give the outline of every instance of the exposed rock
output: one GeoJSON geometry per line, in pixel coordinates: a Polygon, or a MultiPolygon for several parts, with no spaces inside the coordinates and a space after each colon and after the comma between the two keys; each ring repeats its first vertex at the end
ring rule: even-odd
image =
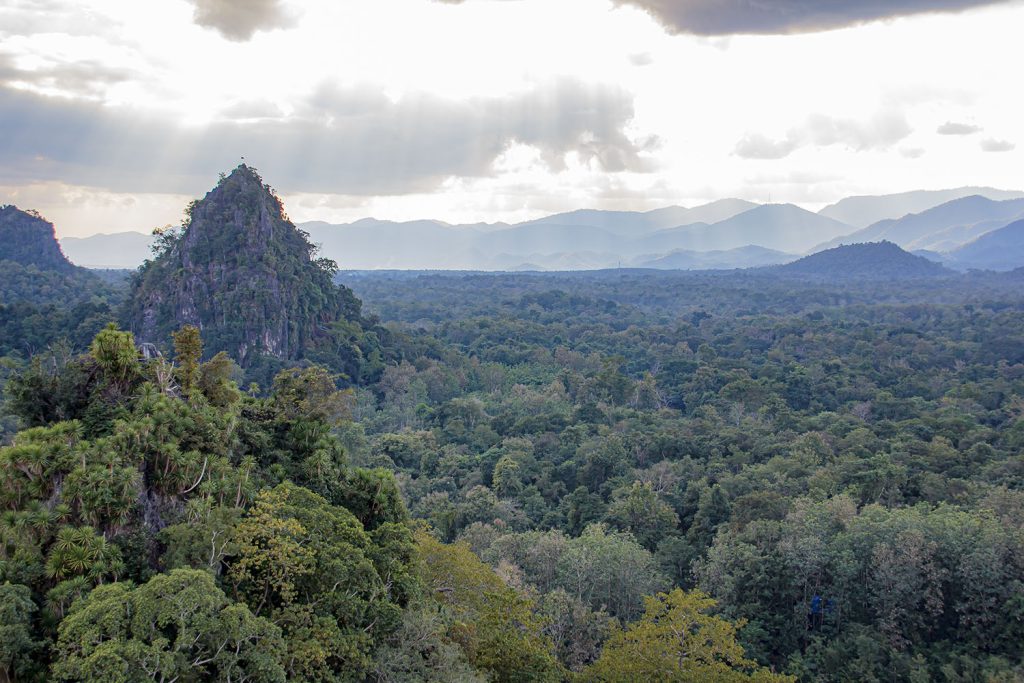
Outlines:
{"type": "Polygon", "coordinates": [[[133,283],[131,296],[126,306],[126,322],[141,343],[166,344],[172,331],[188,323],[201,329],[207,353],[226,351],[244,367],[261,355],[287,360],[301,359],[325,326],[342,318],[359,319],[359,303],[350,291],[331,282],[336,266],[330,261],[315,258],[315,248],[285,215],[281,202],[253,169],[242,164],[203,198],[190,204],[186,223],[181,230],[166,233],[158,239],[158,254],[141,268],[133,283]]]}

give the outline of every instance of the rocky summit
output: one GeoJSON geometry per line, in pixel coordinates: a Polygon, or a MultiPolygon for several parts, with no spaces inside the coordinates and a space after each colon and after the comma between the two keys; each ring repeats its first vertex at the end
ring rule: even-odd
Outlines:
{"type": "Polygon", "coordinates": [[[226,176],[203,199],[192,202],[186,212],[187,219],[182,227],[159,235],[154,258],[144,264],[135,278],[125,312],[126,322],[141,342],[166,343],[174,330],[189,324],[201,328],[208,352],[226,351],[245,367],[261,356],[291,361],[303,358],[330,324],[343,319],[359,320],[359,303],[348,289],[334,285],[332,280],[336,267],[332,261],[316,258],[316,249],[285,215],[281,201],[255,170],[243,164],[226,176]]]}

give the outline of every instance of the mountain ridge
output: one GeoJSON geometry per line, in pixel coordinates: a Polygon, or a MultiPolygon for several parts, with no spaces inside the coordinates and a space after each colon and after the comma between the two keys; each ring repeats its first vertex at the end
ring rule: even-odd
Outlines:
{"type": "Polygon", "coordinates": [[[821,209],[818,213],[862,229],[885,219],[898,219],[909,214],[921,212],[959,198],[974,195],[978,195],[998,201],[1024,197],[1024,192],[977,186],[966,186],[942,190],[920,190],[882,195],[863,195],[846,197],[821,209]]]}
{"type": "Polygon", "coordinates": [[[961,269],[973,268],[1002,271],[1011,271],[1019,268],[1024,261],[1024,218],[1013,222],[1003,227],[985,234],[949,253],[950,264],[961,269]]]}
{"type": "MultiPolygon", "coordinates": [[[[734,253],[738,260],[720,265],[733,268],[754,265],[734,250],[752,245],[788,254],[809,253],[845,243],[890,239],[910,251],[949,252],[989,231],[1006,225],[983,212],[947,220],[905,237],[886,233],[881,227],[923,220],[906,215],[860,229],[833,221],[824,210],[814,213],[791,204],[757,205],[739,199],[725,199],[693,207],[672,206],[641,212],[581,209],[513,224],[499,223],[452,224],[438,220],[395,221],[365,218],[350,223],[334,224],[323,221],[308,221],[298,225],[329,256],[346,269],[410,269],[503,270],[525,266],[542,270],[609,268],[668,257],[674,253],[685,252],[713,254],[694,261],[717,261],[723,253],[734,253]],[[677,224],[677,220],[708,219],[677,224]]],[[[149,237],[129,232],[126,237],[66,238],[63,243],[71,259],[93,267],[134,267],[149,257],[149,237]]],[[[912,198],[919,202],[931,202],[975,188],[875,196],[865,199],[912,198]]],[[[1024,193],[980,188],[986,192],[1020,196],[1024,193]]],[[[1012,200],[983,199],[989,206],[1012,200]]],[[[942,203],[920,213],[935,211],[942,203]]],[[[683,264],[695,262],[683,257],[683,264]]]]}
{"type": "Polygon", "coordinates": [[[970,234],[973,226],[985,223],[992,227],[999,227],[999,220],[1004,225],[1024,214],[1024,198],[1004,200],[992,200],[980,195],[972,195],[953,200],[919,213],[906,215],[898,219],[887,219],[847,235],[841,236],[816,246],[815,251],[840,245],[885,240],[890,241],[910,249],[934,249],[930,236],[940,239],[955,228],[970,234]]]}

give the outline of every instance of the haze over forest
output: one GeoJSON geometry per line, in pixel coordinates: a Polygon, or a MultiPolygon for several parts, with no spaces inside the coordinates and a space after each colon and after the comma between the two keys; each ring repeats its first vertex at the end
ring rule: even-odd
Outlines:
{"type": "Polygon", "coordinates": [[[17,0],[0,5],[0,682],[667,683],[1024,682],[1024,180],[1021,0],[161,0],[17,0]]]}

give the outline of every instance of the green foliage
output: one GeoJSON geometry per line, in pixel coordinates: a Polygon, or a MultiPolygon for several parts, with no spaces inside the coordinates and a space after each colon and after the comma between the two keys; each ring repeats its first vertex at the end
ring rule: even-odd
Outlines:
{"type": "Polygon", "coordinates": [[[284,647],[280,629],[268,620],[255,616],[243,605],[231,602],[217,586],[209,572],[179,569],[157,577],[138,587],[120,582],[100,587],[78,602],[60,625],[52,673],[55,680],[96,680],[125,682],[159,680],[204,681],[228,681],[245,680],[266,682],[287,680],[280,664],[284,647]]]}
{"type": "Polygon", "coordinates": [[[462,648],[473,665],[488,672],[493,680],[502,682],[529,681],[555,681],[560,679],[560,668],[552,653],[552,646],[542,631],[543,621],[534,614],[532,601],[506,585],[463,544],[445,546],[422,530],[417,535],[417,551],[427,595],[451,614],[447,635],[462,648]]]}
{"type": "Polygon", "coordinates": [[[414,542],[398,487],[389,472],[348,468],[342,447],[330,434],[348,404],[328,373],[313,368],[283,375],[269,398],[242,397],[232,384],[232,364],[224,355],[200,364],[201,342],[193,330],[179,334],[178,365],[140,359],[131,335],[110,327],[96,336],[88,356],[65,359],[62,365],[38,362],[11,383],[26,402],[34,390],[55,395],[33,418],[42,425],[18,433],[11,446],[0,448],[0,581],[22,584],[12,595],[11,649],[5,662],[8,671],[41,672],[49,663],[53,679],[65,680],[357,680],[375,670],[374,654],[403,624],[403,611],[420,588],[413,566],[414,542]],[[265,489],[289,472],[351,506],[359,516],[290,481],[265,489]],[[48,662],[46,642],[56,637],[55,660],[48,662]],[[35,604],[45,604],[41,619],[27,617],[35,604]],[[25,589],[33,607],[27,613],[19,601],[25,589]],[[125,581],[127,577],[143,582],[137,589],[125,581]],[[226,599],[225,588],[240,602],[226,599]]]}
{"type": "MultiPolygon", "coordinates": [[[[1023,438],[1021,400],[1024,390],[1020,276],[978,275],[951,283],[908,279],[898,287],[873,281],[809,283],[762,274],[616,272],[562,274],[359,274],[348,281],[391,325],[405,361],[386,370],[373,390],[357,390],[356,416],[369,443],[358,463],[393,468],[414,517],[428,519],[446,539],[461,538],[511,584],[543,597],[563,593],[592,613],[637,619],[643,595],[674,586],[701,589],[715,596],[719,615],[747,621],[736,633],[750,659],[808,680],[973,680],[1020,670],[1016,606],[1024,577],[1017,556],[1024,516],[1018,512],[1023,438]],[[943,520],[981,545],[953,544],[934,522],[915,524],[906,509],[943,520]],[[869,541],[861,526],[882,510],[894,528],[869,541]],[[996,514],[1007,535],[986,531],[988,514],[996,514]],[[619,573],[611,590],[601,579],[621,566],[635,569],[619,573]],[[809,619],[814,595],[829,609],[809,619]]],[[[592,636],[564,627],[556,651],[567,665],[572,651],[594,652],[592,636]]]]}
{"type": "Polygon", "coordinates": [[[756,663],[746,658],[742,647],[736,640],[736,625],[707,613],[716,603],[699,592],[689,593],[677,589],[669,593],[646,598],[644,616],[635,623],[612,634],[599,659],[584,672],[583,679],[613,683],[642,680],[662,683],[700,681],[728,683],[746,681],[781,683],[796,681],[791,677],[778,675],[757,667],[756,663]]]}
{"type": "Polygon", "coordinates": [[[175,360],[177,367],[177,374],[182,393],[190,398],[200,383],[200,365],[202,357],[202,342],[198,328],[191,325],[186,325],[172,334],[174,344],[175,360]]]}
{"type": "Polygon", "coordinates": [[[22,675],[26,677],[34,667],[34,657],[41,644],[33,638],[31,623],[37,608],[31,597],[31,590],[26,586],[6,582],[0,585],[0,674],[5,681],[18,680],[22,675]]]}
{"type": "Polygon", "coordinates": [[[332,506],[323,498],[292,484],[283,484],[262,493],[232,534],[236,549],[229,561],[228,580],[256,615],[266,616],[282,627],[285,636],[288,677],[318,680],[348,680],[370,670],[372,647],[401,624],[401,608],[393,600],[373,561],[373,543],[356,518],[346,509],[332,506]]]}
{"type": "MultiPolygon", "coordinates": [[[[185,330],[177,360],[141,360],[126,332],[100,329],[91,354],[75,355],[90,342],[56,345],[34,360],[5,360],[7,425],[27,426],[0,449],[0,580],[25,588],[38,611],[13,616],[23,677],[54,676],[57,635],[78,608],[117,585],[122,603],[151,580],[200,569],[234,607],[279,629],[271,669],[295,680],[678,680],[680,641],[702,679],[774,680],[774,670],[809,681],[1014,680],[1023,674],[1024,596],[1024,354],[1019,275],[965,277],[954,288],[926,282],[807,284],[763,274],[622,273],[449,275],[376,274],[352,276],[372,307],[390,320],[386,336],[347,319],[324,323],[305,359],[321,354],[329,369],[263,355],[245,364],[270,394],[238,392],[241,372],[226,353],[203,362],[199,337],[185,330]],[[387,354],[359,356],[369,335],[390,344],[387,354]],[[693,627],[670,638],[664,630],[681,622],[693,627]],[[429,520],[438,535],[416,527],[410,518],[429,520]]],[[[129,624],[97,654],[70,656],[95,678],[124,676],[126,661],[182,662],[174,638],[133,635],[129,624]]],[[[184,668],[181,679],[218,674],[184,668]]],[[[185,248],[183,235],[168,246],[168,255],[185,248]]]]}

